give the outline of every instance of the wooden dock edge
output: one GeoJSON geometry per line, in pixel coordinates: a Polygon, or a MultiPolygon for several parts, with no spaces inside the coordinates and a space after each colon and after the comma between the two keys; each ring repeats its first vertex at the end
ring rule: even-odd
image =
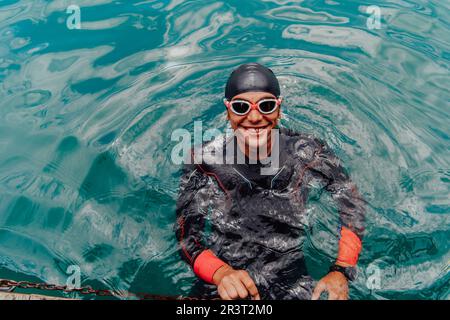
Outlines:
{"type": "Polygon", "coordinates": [[[76,300],[78,299],[73,299],[67,298],[48,296],[44,295],[30,294],[17,293],[9,292],[1,292],[0,290],[0,300],[76,300]]]}

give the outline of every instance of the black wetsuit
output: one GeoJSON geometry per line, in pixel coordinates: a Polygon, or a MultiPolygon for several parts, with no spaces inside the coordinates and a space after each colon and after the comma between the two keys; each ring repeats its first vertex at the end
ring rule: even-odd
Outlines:
{"type": "MultiPolygon", "coordinates": [[[[348,228],[361,238],[363,230],[364,203],[339,161],[325,144],[310,136],[296,133],[280,128],[280,167],[270,175],[260,175],[261,164],[231,164],[213,165],[204,163],[200,164],[185,165],[181,179],[179,198],[177,204],[177,223],[175,227],[177,237],[180,242],[182,257],[191,265],[203,250],[210,249],[221,259],[236,269],[245,269],[255,281],[262,299],[310,299],[314,282],[307,272],[302,249],[307,225],[305,209],[309,186],[312,180],[318,180],[325,189],[331,193],[339,208],[341,225],[348,228]]],[[[198,279],[194,286],[192,294],[205,297],[217,297],[216,287],[198,279]]],[[[230,140],[223,139],[220,143],[223,149],[230,140]]]]}

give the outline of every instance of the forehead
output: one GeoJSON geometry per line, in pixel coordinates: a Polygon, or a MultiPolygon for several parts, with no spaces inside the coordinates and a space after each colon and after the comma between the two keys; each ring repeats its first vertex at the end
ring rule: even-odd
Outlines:
{"type": "Polygon", "coordinates": [[[251,101],[255,101],[260,100],[266,98],[276,98],[273,94],[266,92],[247,92],[235,96],[231,99],[234,100],[241,99],[251,101]]]}

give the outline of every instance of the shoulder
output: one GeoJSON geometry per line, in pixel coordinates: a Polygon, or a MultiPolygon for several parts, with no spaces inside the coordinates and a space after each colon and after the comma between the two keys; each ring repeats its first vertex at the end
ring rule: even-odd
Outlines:
{"type": "Polygon", "coordinates": [[[323,144],[323,141],[316,137],[314,135],[296,131],[291,129],[286,128],[282,127],[284,128],[280,128],[280,135],[284,137],[288,141],[297,143],[313,145],[319,145],[323,144]]]}
{"type": "Polygon", "coordinates": [[[211,172],[215,171],[216,165],[224,163],[226,147],[228,142],[226,135],[216,136],[213,140],[205,141],[203,143],[193,147],[189,150],[189,154],[185,158],[182,171],[184,175],[189,174],[196,171],[195,176],[206,176],[205,172],[211,172]]]}
{"type": "Polygon", "coordinates": [[[328,148],[324,141],[310,134],[295,131],[291,129],[284,128],[280,128],[280,135],[283,140],[288,151],[289,151],[296,157],[298,157],[304,160],[310,160],[315,157],[316,154],[319,153],[328,148]]]}

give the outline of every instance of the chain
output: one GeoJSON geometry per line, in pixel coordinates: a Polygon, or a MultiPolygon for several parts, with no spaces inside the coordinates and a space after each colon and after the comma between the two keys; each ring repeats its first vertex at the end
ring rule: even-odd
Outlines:
{"type": "MultiPolygon", "coordinates": [[[[4,287],[6,291],[12,292],[15,288],[28,289],[34,289],[54,291],[62,291],[68,293],[72,292],[76,292],[83,295],[110,296],[116,296],[117,294],[110,290],[105,289],[101,290],[95,289],[89,286],[86,286],[78,288],[72,288],[65,285],[57,285],[45,283],[37,283],[26,281],[17,281],[5,279],[0,279],[0,292],[4,287]]],[[[126,292],[126,297],[133,297],[137,298],[141,300],[200,300],[197,298],[192,297],[176,296],[169,296],[159,295],[144,293],[134,293],[126,292]]]]}

